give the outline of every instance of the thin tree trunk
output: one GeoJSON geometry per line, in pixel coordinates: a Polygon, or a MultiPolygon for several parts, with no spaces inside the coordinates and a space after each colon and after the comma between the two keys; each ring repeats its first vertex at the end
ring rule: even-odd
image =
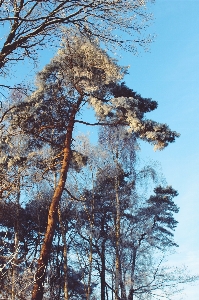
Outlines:
{"type": "Polygon", "coordinates": [[[125,279],[123,279],[122,272],[121,260],[120,262],[119,260],[120,268],[120,280],[121,294],[121,299],[123,300],[127,300],[126,292],[125,285],[124,286],[125,279]]]}
{"type": "MultiPolygon", "coordinates": [[[[68,300],[69,299],[68,292],[68,265],[67,260],[68,262],[67,255],[67,249],[66,234],[62,218],[61,210],[59,204],[58,209],[58,217],[61,229],[62,238],[63,246],[63,261],[64,279],[64,300],[68,300]]],[[[55,180],[54,185],[56,189],[57,181],[57,175],[55,171],[55,180]]]]}
{"type": "Polygon", "coordinates": [[[106,285],[105,276],[105,238],[102,242],[101,260],[101,264],[102,264],[101,268],[101,272],[100,276],[101,280],[101,300],[105,300],[105,289],[106,285]]]}
{"type": "MultiPolygon", "coordinates": [[[[93,193],[92,197],[91,212],[91,217],[89,217],[90,224],[90,228],[89,245],[89,271],[88,280],[87,295],[87,300],[90,300],[91,292],[91,282],[92,270],[93,252],[93,246],[92,248],[93,240],[93,236],[94,218],[94,203],[95,205],[94,193],[93,193]]],[[[94,191],[94,187],[93,172],[92,175],[92,180],[93,188],[92,190],[94,191]]]]}
{"type": "Polygon", "coordinates": [[[109,298],[109,297],[108,294],[109,296],[108,292],[108,288],[106,284],[106,300],[110,299],[109,298]]]}
{"type": "Polygon", "coordinates": [[[105,300],[106,287],[106,283],[105,276],[106,276],[105,271],[106,264],[105,259],[105,246],[106,242],[105,233],[105,227],[104,229],[105,224],[105,220],[106,216],[104,215],[101,221],[101,225],[100,223],[101,229],[100,227],[101,233],[101,237],[103,238],[101,248],[101,254],[100,252],[101,265],[100,279],[101,287],[101,300],[105,300]]]}
{"type": "MultiPolygon", "coordinates": [[[[115,300],[119,300],[120,299],[119,294],[120,276],[120,205],[118,189],[119,187],[118,174],[117,175],[116,173],[115,181],[115,185],[116,203],[116,213],[115,230],[116,248],[115,270],[115,300]]],[[[118,161],[116,161],[117,169],[117,173],[118,173],[118,161]]],[[[118,159],[118,152],[117,150],[116,159],[118,159]]]]}
{"type": "Polygon", "coordinates": [[[16,293],[16,289],[17,273],[18,254],[19,249],[19,212],[20,194],[20,176],[18,171],[18,185],[17,190],[18,188],[17,195],[16,204],[17,208],[16,215],[15,226],[14,231],[15,229],[14,246],[14,257],[12,265],[12,284],[11,299],[14,300],[15,300],[16,293]]]}
{"type": "Polygon", "coordinates": [[[136,258],[137,250],[135,247],[133,250],[133,259],[132,263],[131,278],[131,286],[129,291],[128,300],[133,300],[134,296],[134,280],[135,266],[136,258]]]}
{"type": "Polygon", "coordinates": [[[116,250],[115,267],[115,300],[119,300],[119,292],[120,274],[120,263],[119,254],[119,250],[120,242],[119,244],[120,234],[120,224],[119,215],[118,198],[118,193],[116,193],[116,211],[117,209],[116,216],[115,232],[116,242],[116,250]]]}
{"type": "Polygon", "coordinates": [[[112,296],[111,300],[115,299],[114,298],[114,269],[112,272],[112,290],[111,288],[112,292],[111,294],[112,296]]]}
{"type": "Polygon", "coordinates": [[[87,294],[86,296],[87,300],[90,300],[91,290],[91,282],[92,266],[92,258],[93,260],[92,253],[92,231],[91,234],[89,238],[89,249],[90,247],[89,254],[89,270],[88,283],[87,294]]]}
{"type": "Polygon", "coordinates": [[[68,272],[67,255],[67,249],[66,234],[64,229],[64,225],[62,219],[61,213],[60,206],[58,208],[58,212],[59,220],[61,228],[62,236],[62,240],[64,245],[63,250],[63,256],[64,260],[63,264],[64,276],[64,300],[68,300],[69,299],[68,292],[68,272]]]}
{"type": "Polygon", "coordinates": [[[66,182],[70,159],[71,151],[72,135],[75,121],[75,117],[80,105],[83,98],[81,95],[78,100],[76,105],[74,105],[70,116],[69,123],[67,127],[67,131],[63,151],[64,155],[58,183],[54,192],[48,214],[48,222],[43,244],[41,250],[36,273],[35,276],[35,280],[32,293],[32,300],[43,300],[44,284],[46,274],[46,270],[51,250],[52,243],[56,224],[56,218],[58,211],[58,207],[66,182]]]}

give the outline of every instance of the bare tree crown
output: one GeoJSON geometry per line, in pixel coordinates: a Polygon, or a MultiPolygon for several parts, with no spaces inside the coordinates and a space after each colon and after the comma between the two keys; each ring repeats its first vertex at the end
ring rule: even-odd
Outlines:
{"type": "Polygon", "coordinates": [[[107,0],[64,1],[60,0],[40,1],[15,0],[11,1],[5,0],[0,0],[0,25],[2,28],[3,38],[1,42],[0,59],[0,69],[4,67],[10,62],[14,63],[27,57],[34,60],[38,50],[44,49],[45,45],[59,45],[60,38],[62,34],[62,29],[65,28],[70,31],[74,28],[84,35],[91,38],[96,37],[103,42],[111,44],[117,44],[130,50],[135,50],[135,44],[143,45],[148,43],[149,39],[143,37],[142,30],[145,29],[151,16],[146,9],[146,1],[142,0],[132,0],[128,1],[122,0],[105,1],[107,0]],[[133,37],[128,41],[123,38],[125,32],[133,37]]]}

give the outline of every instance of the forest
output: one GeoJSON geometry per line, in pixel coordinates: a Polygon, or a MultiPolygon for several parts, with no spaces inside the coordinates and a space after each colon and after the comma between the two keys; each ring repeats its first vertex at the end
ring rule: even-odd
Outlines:
{"type": "MultiPolygon", "coordinates": [[[[148,115],[157,108],[158,103],[150,98],[146,98],[126,85],[124,76],[128,73],[128,68],[119,65],[101,43],[123,44],[122,40],[114,40],[112,36],[114,30],[130,29],[138,32],[142,29],[137,21],[129,26],[126,19],[121,17],[120,8],[128,16],[130,11],[146,21],[151,18],[149,14],[141,14],[146,1],[128,1],[128,6],[124,7],[124,1],[1,1],[1,24],[8,21],[10,28],[1,50],[0,65],[3,76],[7,76],[9,66],[27,58],[36,60],[36,53],[43,45],[44,40],[56,43],[61,39],[56,54],[46,66],[35,75],[35,82],[30,85],[17,85],[1,84],[2,89],[7,91],[6,100],[1,101],[0,122],[0,258],[0,299],[65,300],[73,299],[100,300],[167,299],[182,289],[180,284],[196,281],[196,277],[188,274],[184,268],[173,268],[165,264],[166,257],[177,245],[174,239],[174,233],[177,223],[175,216],[180,209],[174,202],[178,193],[172,186],[168,186],[156,167],[151,163],[139,164],[139,140],[150,143],[157,151],[162,150],[179,137],[179,133],[170,129],[168,125],[149,119],[148,115]],[[76,127],[83,125],[90,128],[96,128],[97,143],[92,143],[91,137],[85,132],[77,134],[76,127]],[[94,122],[88,117],[91,110],[95,116],[94,122]]],[[[149,40],[141,38],[138,43],[141,46],[149,44],[149,40]]],[[[135,51],[134,44],[131,50],[135,51]]]]}

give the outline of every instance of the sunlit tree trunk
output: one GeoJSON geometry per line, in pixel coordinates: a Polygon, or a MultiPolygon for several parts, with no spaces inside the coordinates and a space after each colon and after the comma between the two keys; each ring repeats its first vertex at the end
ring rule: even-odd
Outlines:
{"type": "Polygon", "coordinates": [[[35,280],[32,293],[32,300],[43,300],[44,284],[46,273],[46,269],[48,264],[48,260],[50,255],[53,238],[56,224],[56,218],[58,211],[58,206],[65,186],[70,160],[71,151],[72,135],[74,127],[75,121],[75,117],[84,96],[80,96],[75,106],[74,105],[70,115],[69,123],[68,123],[66,136],[63,151],[64,156],[63,158],[62,165],[58,182],[54,192],[48,214],[48,219],[46,231],[38,262],[37,270],[35,276],[35,280]]]}

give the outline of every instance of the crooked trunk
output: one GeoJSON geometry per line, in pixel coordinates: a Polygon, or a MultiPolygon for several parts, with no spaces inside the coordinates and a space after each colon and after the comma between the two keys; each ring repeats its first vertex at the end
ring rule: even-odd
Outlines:
{"type": "Polygon", "coordinates": [[[79,97],[76,105],[74,105],[72,110],[67,128],[67,131],[63,151],[64,155],[61,168],[59,180],[54,192],[48,214],[48,219],[46,231],[43,244],[41,249],[40,256],[38,260],[38,264],[37,269],[35,276],[35,280],[32,293],[32,300],[42,300],[43,296],[44,288],[44,283],[46,274],[46,270],[51,250],[52,243],[56,224],[56,218],[58,211],[58,207],[64,188],[67,176],[69,166],[71,150],[72,135],[74,126],[76,113],[77,113],[83,97],[79,97]]]}

